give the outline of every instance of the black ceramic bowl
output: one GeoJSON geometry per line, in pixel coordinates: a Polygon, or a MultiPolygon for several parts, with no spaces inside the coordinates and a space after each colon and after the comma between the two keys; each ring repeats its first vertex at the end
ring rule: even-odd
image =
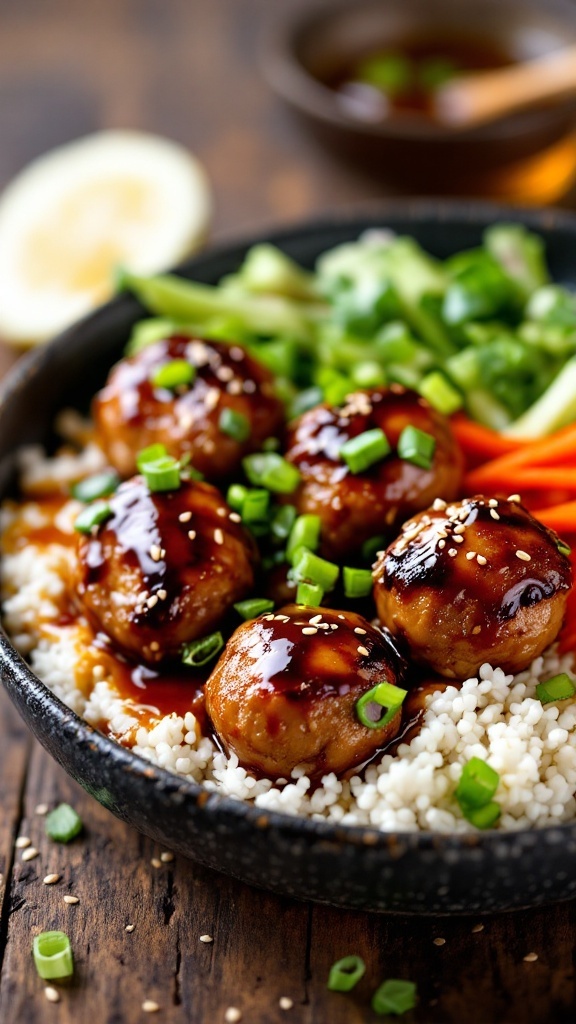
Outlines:
{"type": "MultiPolygon", "coordinates": [[[[576,894],[576,822],[543,829],[504,833],[492,831],[455,836],[426,833],[387,834],[367,829],[343,827],[271,813],[212,793],[141,759],[89,726],[51,694],[4,637],[0,636],[0,672],[3,683],[31,729],[59,763],[108,809],[163,845],[246,882],[295,897],[314,900],[348,908],[419,913],[486,912],[567,899],[576,894]]],[[[134,299],[118,298],[20,362],[5,383],[0,396],[0,490],[5,494],[13,481],[14,450],[22,443],[50,441],[52,417],[64,405],[83,403],[104,380],[108,367],[120,354],[132,323],[142,314],[134,299]]],[[[526,214],[484,206],[404,202],[358,216],[308,225],[268,238],[307,266],[325,249],[355,237],[367,227],[386,226],[412,235],[440,258],[479,242],[483,228],[496,219],[523,220],[544,236],[554,278],[576,284],[576,217],[556,211],[526,214]]],[[[187,276],[209,283],[236,269],[247,247],[242,244],[200,256],[181,268],[187,276]]]]}
{"type": "Polygon", "coordinates": [[[390,0],[333,0],[287,10],[285,18],[276,19],[262,49],[264,75],[276,93],[296,111],[318,139],[380,179],[389,180],[405,194],[483,195],[513,202],[549,203],[567,190],[574,175],[574,144],[571,138],[576,121],[575,99],[531,108],[484,125],[461,130],[447,128],[418,113],[381,116],[362,103],[346,104],[331,83],[376,49],[401,51],[407,40],[472,40],[503,52],[512,60],[527,60],[576,42],[576,7],[568,0],[390,0]]]}

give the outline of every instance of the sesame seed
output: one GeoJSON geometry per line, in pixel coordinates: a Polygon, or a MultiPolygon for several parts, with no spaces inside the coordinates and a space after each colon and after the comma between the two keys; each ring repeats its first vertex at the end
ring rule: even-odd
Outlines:
{"type": "Polygon", "coordinates": [[[438,937],[433,940],[433,943],[437,946],[442,946],[446,943],[446,939],[445,939],[441,937],[438,937]]]}
{"type": "MultiPolygon", "coordinates": [[[[92,672],[94,680],[100,680],[104,678],[105,674],[105,669],[103,665],[95,665],[92,672]]],[[[47,813],[47,805],[39,805],[42,806],[46,806],[46,811],[42,813],[47,813]]]]}
{"type": "Polygon", "coordinates": [[[494,498],[490,498],[488,502],[488,506],[491,508],[496,508],[498,505],[498,500],[494,498]]]}
{"type": "Polygon", "coordinates": [[[204,402],[205,407],[207,411],[213,410],[218,403],[220,396],[220,391],[216,388],[209,388],[205,395],[204,402]]]}
{"type": "Polygon", "coordinates": [[[158,599],[163,601],[166,600],[167,596],[167,592],[165,589],[161,589],[157,591],[157,595],[158,599]]]}
{"type": "Polygon", "coordinates": [[[229,353],[230,358],[235,361],[242,361],[244,358],[244,353],[242,349],[237,346],[233,346],[235,347],[230,348],[229,353]]]}
{"type": "Polygon", "coordinates": [[[480,565],[484,565],[488,562],[487,561],[486,557],[480,554],[477,554],[476,559],[478,564],[480,565]]]}
{"type": "Polygon", "coordinates": [[[22,855],[22,860],[26,862],[36,858],[39,854],[39,851],[35,847],[30,847],[25,849],[22,855]]]}
{"type": "Polygon", "coordinates": [[[525,956],[523,957],[523,961],[526,962],[534,962],[538,960],[538,954],[534,952],[530,952],[525,956]]]}
{"type": "Polygon", "coordinates": [[[174,861],[174,853],[171,851],[165,851],[160,854],[160,859],[162,863],[170,863],[174,861]]]}
{"type": "Polygon", "coordinates": [[[475,625],[472,630],[472,634],[476,635],[480,633],[482,628],[481,625],[475,625]]]}
{"type": "Polygon", "coordinates": [[[66,894],[63,898],[63,902],[69,905],[75,905],[79,902],[79,898],[73,895],[66,894]]]}
{"type": "Polygon", "coordinates": [[[474,551],[468,551],[465,556],[467,560],[471,560],[476,558],[476,552],[474,551]]]}
{"type": "Polygon", "coordinates": [[[317,625],[321,622],[322,618],[322,613],[312,616],[309,621],[310,625],[317,625]]]}
{"type": "Polygon", "coordinates": [[[243,387],[242,383],[238,378],[231,380],[226,389],[229,394],[234,395],[238,395],[242,393],[243,387]]]}
{"type": "Polygon", "coordinates": [[[461,535],[456,535],[452,538],[455,543],[461,544],[459,543],[463,543],[464,539],[465,538],[461,535]]]}
{"type": "Polygon", "coordinates": [[[163,548],[161,548],[160,556],[162,560],[166,555],[166,550],[163,548]]]}
{"type": "Polygon", "coordinates": [[[510,502],[515,502],[517,503],[521,501],[521,497],[519,494],[515,493],[513,494],[508,496],[507,500],[510,502]]]}
{"type": "MultiPolygon", "coordinates": [[[[49,807],[47,803],[41,803],[36,806],[35,810],[35,814],[42,816],[47,815],[49,807]]],[[[101,666],[96,666],[97,668],[101,666]]]]}
{"type": "Polygon", "coordinates": [[[445,548],[446,542],[444,539],[440,539],[438,542],[438,548],[442,550],[443,549],[445,548]]]}
{"type": "Polygon", "coordinates": [[[436,498],[433,503],[432,508],[436,511],[443,511],[446,507],[446,502],[440,498],[436,498]]]}
{"type": "Polygon", "coordinates": [[[448,538],[448,532],[442,529],[437,531],[437,537],[440,538],[448,538]]]}
{"type": "Polygon", "coordinates": [[[451,548],[449,549],[448,550],[448,555],[451,557],[455,557],[457,554],[457,548],[451,548]]]}
{"type": "Polygon", "coordinates": [[[294,1004],[292,999],[283,995],[279,1000],[279,1005],[280,1009],[284,1010],[288,1010],[292,1008],[294,1004]]]}
{"type": "Polygon", "coordinates": [[[216,514],[220,517],[226,517],[228,513],[226,508],[224,507],[220,507],[216,510],[216,514]]]}
{"type": "Polygon", "coordinates": [[[47,1000],[52,1003],[56,1003],[60,1001],[60,995],[57,989],[52,986],[48,986],[44,989],[44,993],[47,1000]]]}
{"type": "Polygon", "coordinates": [[[221,545],[224,543],[224,538],[223,531],[218,527],[214,532],[214,540],[216,544],[221,545]]]}
{"type": "Polygon", "coordinates": [[[16,849],[24,849],[30,846],[31,842],[30,838],[25,836],[21,836],[16,839],[15,844],[16,849]]]}
{"type": "Polygon", "coordinates": [[[490,515],[493,519],[497,521],[500,520],[500,515],[496,512],[494,508],[490,508],[490,515]]]}
{"type": "Polygon", "coordinates": [[[256,383],[251,379],[249,379],[244,382],[243,387],[244,392],[248,394],[253,394],[256,390],[256,383]]]}
{"type": "Polygon", "coordinates": [[[158,1003],[152,1000],[146,999],[142,1004],[142,1011],[149,1013],[157,1012],[160,1008],[158,1003]]]}
{"type": "Polygon", "coordinates": [[[240,523],[241,521],[241,515],[236,512],[232,512],[229,514],[229,518],[232,522],[236,523],[240,523]]]}
{"type": "Polygon", "coordinates": [[[189,522],[192,517],[192,511],[187,510],[181,513],[178,517],[179,521],[183,523],[189,522]]]}
{"type": "Polygon", "coordinates": [[[479,923],[474,926],[471,930],[473,934],[479,933],[483,931],[485,926],[481,923],[479,923]]]}
{"type": "Polygon", "coordinates": [[[366,635],[367,631],[364,628],[360,627],[354,627],[354,632],[359,635],[366,635]]]}
{"type": "Polygon", "coordinates": [[[150,548],[150,555],[153,561],[157,562],[160,561],[161,555],[161,549],[159,545],[153,544],[150,548]]]}
{"type": "Polygon", "coordinates": [[[224,382],[228,382],[234,377],[234,373],[233,369],[229,366],[223,365],[216,370],[216,375],[218,379],[224,382]]]}
{"type": "Polygon", "coordinates": [[[156,868],[160,868],[162,865],[161,861],[157,858],[155,857],[153,858],[152,858],[150,862],[153,867],[156,868]]]}
{"type": "Polygon", "coordinates": [[[59,881],[61,876],[55,873],[51,873],[44,877],[43,882],[44,885],[51,885],[55,884],[59,881]]]}
{"type": "Polygon", "coordinates": [[[194,540],[196,537],[196,530],[191,530],[189,531],[188,532],[188,537],[190,540],[194,540]]]}
{"type": "Polygon", "coordinates": [[[359,646],[357,649],[358,654],[365,657],[369,656],[369,650],[364,646],[359,646]]]}
{"type": "Polygon", "coordinates": [[[305,635],[315,635],[318,631],[317,627],[313,626],[307,626],[309,627],[304,627],[302,630],[302,634],[305,635]]]}
{"type": "Polygon", "coordinates": [[[242,1013],[238,1008],[234,1007],[230,1007],[226,1010],[224,1018],[227,1024],[237,1024],[242,1018],[242,1013]]]}
{"type": "Polygon", "coordinates": [[[460,523],[458,523],[454,528],[453,533],[456,535],[460,535],[464,533],[465,532],[465,528],[464,524],[460,523]]]}
{"type": "Polygon", "coordinates": [[[155,652],[159,651],[160,647],[159,642],[154,640],[150,642],[149,647],[151,651],[155,652]]]}
{"type": "Polygon", "coordinates": [[[132,933],[135,929],[135,925],[133,924],[129,924],[125,926],[125,931],[128,933],[132,933]]]}
{"type": "Polygon", "coordinates": [[[151,609],[157,605],[158,601],[158,597],[156,594],[152,594],[148,599],[146,603],[148,608],[151,609]]]}
{"type": "Polygon", "coordinates": [[[213,937],[209,934],[204,934],[199,937],[199,941],[206,944],[210,944],[214,941],[213,937]]]}
{"type": "Polygon", "coordinates": [[[531,556],[526,552],[518,548],[515,553],[517,558],[523,561],[527,562],[531,562],[531,556]]]}

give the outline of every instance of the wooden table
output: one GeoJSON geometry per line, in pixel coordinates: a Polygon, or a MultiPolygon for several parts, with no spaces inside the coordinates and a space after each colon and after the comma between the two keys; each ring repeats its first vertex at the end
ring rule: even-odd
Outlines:
{"type": "MultiPolygon", "coordinates": [[[[0,1024],[39,1024],[47,1021],[125,1024],[150,1019],[141,1006],[147,998],[160,1005],[156,1018],[169,1024],[221,1024],[229,1007],[238,1007],[246,1024],[356,1024],[378,1020],[369,1007],[371,992],[384,977],[407,976],[418,983],[419,1005],[406,1021],[437,1022],[558,1022],[575,1020],[574,953],[576,946],[576,907],[574,903],[485,918],[415,918],[348,913],[276,898],[181,860],[162,859],[154,844],[119,822],[67,778],[31,737],[2,693],[0,697],[0,1024]],[[60,927],[69,933],[77,960],[74,981],[60,987],[60,1003],[51,1006],[33,967],[30,949],[33,932],[60,927]],[[85,835],[66,848],[47,841],[37,805],[69,801],[86,822],[85,835]],[[368,965],[367,977],[349,997],[326,992],[329,964],[350,952],[362,954],[368,965]],[[14,840],[27,835],[41,853],[26,863],[14,840]],[[52,871],[62,877],[56,885],[44,885],[42,879],[52,871]],[[65,893],[79,897],[77,905],[63,903],[65,893]]],[[[382,196],[384,186],[338,163],[295,123],[263,84],[257,63],[258,39],[283,5],[264,0],[104,0],[95,5],[77,4],[72,0],[0,0],[0,185],[29,159],[49,147],[101,127],[132,127],[162,132],[185,143],[202,158],[212,180],[216,205],[214,237],[225,239],[382,196]]],[[[0,354],[3,372],[15,358],[5,348],[0,354]]],[[[306,7],[308,0],[291,0],[291,7],[306,7]]]]}

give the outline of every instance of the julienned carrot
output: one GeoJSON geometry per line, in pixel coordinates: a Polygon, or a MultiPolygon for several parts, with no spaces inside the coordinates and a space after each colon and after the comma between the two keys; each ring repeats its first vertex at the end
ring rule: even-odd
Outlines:
{"type": "Polygon", "coordinates": [[[572,424],[549,437],[532,443],[526,444],[516,450],[502,455],[468,473],[467,489],[480,490],[497,478],[503,482],[505,488],[514,490],[514,474],[519,468],[533,466],[550,466],[568,464],[576,465],[576,424],[572,424]]]}
{"type": "MultiPolygon", "coordinates": [[[[558,490],[568,492],[566,496],[576,491],[576,468],[549,467],[520,467],[505,477],[500,472],[492,474],[488,472],[489,464],[486,464],[486,474],[484,475],[483,486],[495,490],[510,492],[512,490],[521,494],[525,490],[537,490],[545,492],[549,490],[558,490]]],[[[464,478],[464,488],[467,493],[472,493],[476,486],[476,473],[473,471],[464,478]]]]}
{"type": "Polygon", "coordinates": [[[463,413],[458,413],[451,418],[451,427],[465,454],[484,459],[492,458],[515,451],[531,442],[524,441],[507,437],[468,418],[463,413]]]}
{"type": "Polygon", "coordinates": [[[554,530],[561,535],[576,534],[576,501],[573,501],[544,508],[533,511],[532,514],[547,526],[554,530]]]}

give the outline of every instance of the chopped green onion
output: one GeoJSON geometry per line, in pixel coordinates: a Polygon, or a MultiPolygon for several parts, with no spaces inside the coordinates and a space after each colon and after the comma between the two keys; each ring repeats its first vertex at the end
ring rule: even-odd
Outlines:
{"type": "Polygon", "coordinates": [[[377,729],[382,728],[390,722],[397,712],[407,695],[407,691],[387,683],[379,683],[360,697],[355,706],[357,717],[362,724],[371,729],[377,729]],[[386,709],[384,714],[380,715],[380,708],[386,709]]]}
{"type": "Polygon", "coordinates": [[[234,608],[245,621],[256,618],[260,615],[273,610],[274,606],[274,601],[264,598],[253,598],[234,604],[234,608]]]}
{"type": "Polygon", "coordinates": [[[142,471],[142,466],[151,462],[154,462],[167,456],[166,446],[158,442],[140,450],[137,454],[136,461],[137,468],[142,471]]]}
{"type": "Polygon", "coordinates": [[[276,452],[263,452],[247,456],[243,461],[244,470],[250,482],[256,486],[262,486],[276,493],[292,493],[297,487],[300,481],[300,474],[298,469],[276,452]]]}
{"type": "Polygon", "coordinates": [[[295,506],[288,504],[276,508],[273,514],[270,524],[270,531],[274,539],[278,541],[285,541],[289,536],[297,515],[297,511],[295,506]]]}
{"type": "Polygon", "coordinates": [[[88,506],[81,511],[74,522],[74,529],[79,532],[86,534],[91,533],[92,529],[104,522],[113,515],[112,510],[109,504],[103,501],[98,501],[93,504],[88,506]]]}
{"type": "Polygon", "coordinates": [[[206,664],[214,658],[224,647],[224,640],[221,632],[218,631],[184,645],[182,649],[182,662],[193,667],[200,667],[206,664]]]}
{"type": "Polygon", "coordinates": [[[385,535],[376,535],[363,543],[361,550],[362,559],[372,565],[379,551],[385,550],[387,546],[387,541],[385,535]]]}
{"type": "Polygon", "coordinates": [[[557,549],[559,553],[568,557],[571,553],[571,547],[564,542],[565,541],[560,540],[557,545],[557,549]]]}
{"type": "Polygon", "coordinates": [[[304,582],[300,582],[297,587],[296,600],[296,604],[312,607],[320,606],[324,595],[324,591],[320,585],[304,582]]]}
{"type": "Polygon", "coordinates": [[[371,593],[373,585],[372,574],[370,570],[357,568],[344,567],[343,572],[344,590],[345,596],[352,599],[366,597],[371,593]]]}
{"type": "Polygon", "coordinates": [[[262,452],[276,452],[280,450],[281,444],[280,440],[275,437],[268,437],[262,444],[262,452]]]}
{"type": "Polygon", "coordinates": [[[426,375],[418,386],[418,391],[429,403],[435,409],[444,415],[449,416],[462,407],[463,400],[461,395],[440,371],[435,371],[426,375]]]}
{"type": "Polygon", "coordinates": [[[144,463],[141,468],[141,472],[145,480],[148,487],[151,492],[161,492],[178,489],[181,483],[180,470],[180,462],[171,456],[166,456],[154,462],[144,463]]]}
{"type": "Polygon", "coordinates": [[[319,515],[307,514],[299,516],[295,521],[290,533],[286,549],[286,556],[288,561],[292,562],[297,553],[299,548],[304,547],[311,551],[315,551],[319,544],[321,521],[319,515]]]}
{"type": "Polygon", "coordinates": [[[54,841],[62,843],[68,843],[82,831],[83,825],[82,819],[71,806],[65,803],[61,803],[45,817],[45,830],[48,837],[54,841]]]}
{"type": "Polygon", "coordinates": [[[160,492],[178,489],[181,483],[180,472],[186,460],[179,461],[172,456],[168,455],[165,446],[161,444],[154,444],[138,452],[136,460],[137,466],[151,492],[160,492]]]}
{"type": "Polygon", "coordinates": [[[238,512],[241,512],[244,501],[249,489],[240,484],[233,484],[229,486],[226,497],[227,504],[233,509],[238,512]]]}
{"type": "Polygon", "coordinates": [[[390,1014],[401,1015],[412,1009],[416,1006],[416,984],[412,982],[398,979],[387,979],[378,988],[372,998],[371,1005],[373,1010],[380,1015],[390,1014]]]}
{"type": "Polygon", "coordinates": [[[486,829],[492,827],[500,817],[501,813],[501,806],[495,801],[491,801],[481,807],[474,808],[467,806],[462,807],[463,814],[466,819],[478,829],[486,829]]]}
{"type": "Polygon", "coordinates": [[[250,437],[251,429],[250,422],[247,416],[229,407],[222,408],[219,418],[218,425],[220,431],[239,443],[243,443],[250,437]]]}
{"type": "Polygon", "coordinates": [[[352,473],[357,474],[362,472],[381,460],[390,453],[391,448],[385,433],[379,428],[374,428],[346,441],[340,450],[340,456],[347,464],[352,473]]]}
{"type": "Polygon", "coordinates": [[[360,957],[356,955],[349,955],[335,962],[330,969],[327,987],[330,991],[347,992],[354,988],[366,972],[366,966],[364,960],[360,957]]]}
{"type": "Polygon", "coordinates": [[[71,493],[74,498],[85,503],[88,503],[96,499],[111,495],[116,489],[121,479],[114,470],[106,470],[91,476],[74,484],[71,488],[71,493]]]}
{"type": "Polygon", "coordinates": [[[431,469],[437,440],[431,435],[409,424],[405,427],[399,437],[397,449],[400,458],[424,469],[431,469]]]}
{"type": "Polygon", "coordinates": [[[545,704],[559,700],[570,698],[576,693],[576,688],[567,673],[561,673],[548,680],[537,684],[536,689],[536,694],[541,703],[545,704]]]}
{"type": "Polygon", "coordinates": [[[340,570],[336,564],[321,558],[306,548],[301,547],[293,564],[293,570],[296,580],[316,584],[325,592],[332,590],[338,578],[340,570]]]}
{"type": "Polygon", "coordinates": [[[499,783],[499,774],[483,760],[477,757],[472,757],[464,766],[455,794],[457,800],[463,810],[481,808],[490,802],[496,791],[499,783]]]}
{"type": "Polygon", "coordinates": [[[36,968],[39,976],[45,980],[55,980],[70,977],[73,973],[73,959],[70,941],[66,933],[59,931],[47,931],[34,937],[32,950],[36,968]]]}
{"type": "Polygon", "coordinates": [[[151,383],[156,387],[172,390],[192,383],[196,375],[196,369],[191,363],[184,359],[174,359],[162,365],[155,370],[151,377],[151,383]]]}
{"type": "Polygon", "coordinates": [[[367,360],[352,366],[350,371],[352,380],[357,387],[364,388],[371,388],[383,386],[387,383],[386,373],[382,367],[378,362],[367,360]]]}
{"type": "Polygon", "coordinates": [[[247,489],[241,507],[241,516],[243,521],[249,525],[265,521],[268,514],[270,499],[270,493],[264,489],[247,489]]]}

